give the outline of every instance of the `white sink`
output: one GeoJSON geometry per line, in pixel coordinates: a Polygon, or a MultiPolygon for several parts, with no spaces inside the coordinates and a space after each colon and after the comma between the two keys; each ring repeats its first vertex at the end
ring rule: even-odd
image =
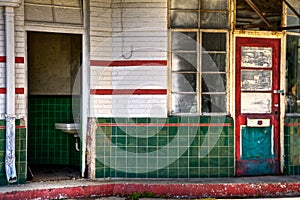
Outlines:
{"type": "Polygon", "coordinates": [[[72,135],[78,135],[79,129],[80,124],[76,123],[55,123],[55,128],[62,131],[72,135]]]}

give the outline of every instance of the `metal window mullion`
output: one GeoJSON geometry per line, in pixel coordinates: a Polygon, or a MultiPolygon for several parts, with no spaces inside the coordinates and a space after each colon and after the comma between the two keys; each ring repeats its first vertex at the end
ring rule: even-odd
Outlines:
{"type": "Polygon", "coordinates": [[[226,51],[225,68],[226,85],[225,96],[226,94],[226,112],[229,113],[230,107],[229,102],[230,96],[230,92],[232,91],[228,91],[228,87],[229,89],[231,88],[230,85],[230,81],[227,81],[231,79],[229,71],[230,61],[230,33],[228,30],[226,33],[226,49],[227,53],[226,51]]]}
{"type": "Polygon", "coordinates": [[[202,33],[200,29],[199,29],[198,33],[198,37],[197,38],[199,41],[197,46],[198,50],[197,57],[197,66],[198,70],[197,83],[200,83],[198,84],[197,85],[197,93],[198,97],[197,97],[199,113],[202,114],[202,89],[201,91],[202,85],[202,33]]]}

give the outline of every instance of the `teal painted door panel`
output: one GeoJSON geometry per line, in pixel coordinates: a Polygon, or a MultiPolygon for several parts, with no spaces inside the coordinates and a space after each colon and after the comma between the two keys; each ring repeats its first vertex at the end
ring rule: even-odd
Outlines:
{"type": "Polygon", "coordinates": [[[250,160],[248,159],[255,160],[261,159],[272,158],[273,157],[272,148],[272,128],[271,126],[269,127],[243,127],[241,131],[242,133],[242,152],[241,159],[244,160],[250,160]]]}

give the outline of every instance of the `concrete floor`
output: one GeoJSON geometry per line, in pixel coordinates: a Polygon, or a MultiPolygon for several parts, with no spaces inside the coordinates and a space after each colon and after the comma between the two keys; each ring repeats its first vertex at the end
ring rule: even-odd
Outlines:
{"type": "Polygon", "coordinates": [[[80,179],[50,181],[30,182],[20,185],[0,186],[0,200],[9,199],[83,199],[95,199],[120,200],[124,200],[124,197],[129,196],[136,192],[141,194],[143,193],[148,194],[153,193],[156,197],[171,198],[177,198],[204,199],[213,198],[220,199],[237,198],[280,197],[300,197],[300,176],[259,176],[255,177],[216,178],[180,179],[120,179],[110,178],[90,180],[78,178],[80,179]],[[116,196],[121,196],[120,198],[116,196]]]}

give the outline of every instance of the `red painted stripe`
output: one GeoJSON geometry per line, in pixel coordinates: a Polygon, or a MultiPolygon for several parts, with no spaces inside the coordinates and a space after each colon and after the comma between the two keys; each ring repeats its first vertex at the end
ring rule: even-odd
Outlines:
{"type": "Polygon", "coordinates": [[[113,67],[122,66],[167,66],[167,60],[128,60],[124,61],[122,60],[118,61],[100,60],[91,60],[90,63],[91,66],[109,66],[113,67]]]}
{"type": "Polygon", "coordinates": [[[15,91],[16,94],[24,94],[24,88],[16,88],[15,91]]]}
{"type": "Polygon", "coordinates": [[[287,123],[283,126],[300,126],[300,123],[287,123]]]}
{"type": "Polygon", "coordinates": [[[15,57],[15,63],[19,63],[20,64],[24,63],[24,57],[15,57]]]}
{"type": "Polygon", "coordinates": [[[91,89],[90,92],[91,95],[165,95],[167,94],[167,90],[165,89],[91,89]]]}
{"type": "MultiPolygon", "coordinates": [[[[15,91],[16,94],[24,94],[24,88],[16,88],[15,91]]],[[[0,94],[6,94],[6,88],[0,88],[0,94]]]]}
{"type": "Polygon", "coordinates": [[[137,124],[129,123],[101,123],[96,125],[99,127],[105,127],[103,126],[112,127],[131,127],[129,126],[138,127],[207,127],[211,126],[216,127],[229,127],[232,125],[228,123],[221,123],[217,124],[211,123],[174,123],[165,123],[167,124],[161,123],[135,123],[137,124]]]}
{"type": "Polygon", "coordinates": [[[4,56],[0,56],[0,63],[5,63],[6,61],[6,57],[4,56]]]}
{"type": "MultiPolygon", "coordinates": [[[[26,126],[16,126],[17,129],[22,129],[26,128],[26,126]]],[[[6,129],[6,126],[0,126],[0,129],[6,129]]]]}
{"type": "MultiPolygon", "coordinates": [[[[208,180],[211,178],[207,178],[207,183],[187,183],[179,180],[175,183],[168,180],[162,183],[159,180],[154,183],[148,180],[140,179],[134,183],[128,181],[124,183],[119,183],[115,182],[109,183],[98,181],[101,183],[95,183],[87,185],[74,185],[66,186],[61,184],[57,187],[44,187],[20,190],[16,188],[21,186],[12,186],[12,189],[0,193],[2,200],[19,199],[61,199],[62,197],[65,199],[89,198],[92,196],[97,197],[124,196],[129,196],[135,193],[144,194],[152,194],[156,197],[173,198],[199,198],[204,199],[221,198],[226,199],[255,198],[259,197],[263,198],[282,197],[299,197],[300,193],[300,182],[295,181],[295,177],[290,183],[285,177],[285,181],[271,183],[267,182],[257,182],[243,183],[237,181],[240,179],[225,181],[221,178],[220,183],[215,183],[208,180]],[[144,184],[140,182],[144,180],[144,184]]],[[[247,177],[243,179],[247,182],[247,177]]],[[[44,183],[40,183],[40,185],[45,185],[44,183]]]]}
{"type": "MultiPolygon", "coordinates": [[[[18,64],[24,63],[24,57],[15,57],[15,63],[20,63],[18,64]]],[[[5,63],[6,61],[6,56],[0,56],[0,63],[5,63]]]]}

